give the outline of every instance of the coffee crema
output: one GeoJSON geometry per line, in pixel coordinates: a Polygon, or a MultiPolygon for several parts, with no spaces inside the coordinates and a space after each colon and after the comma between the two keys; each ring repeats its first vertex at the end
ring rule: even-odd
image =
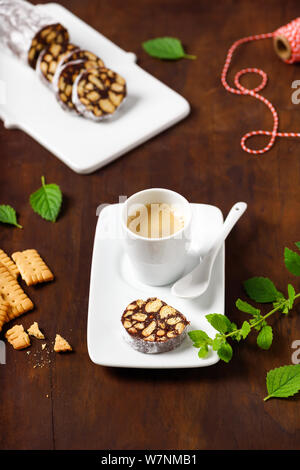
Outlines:
{"type": "Polygon", "coordinates": [[[184,227],[184,220],[183,216],[179,214],[175,206],[165,203],[161,203],[143,204],[139,204],[133,205],[130,209],[130,214],[127,219],[127,226],[130,231],[140,236],[148,238],[163,238],[174,234],[184,227]]]}

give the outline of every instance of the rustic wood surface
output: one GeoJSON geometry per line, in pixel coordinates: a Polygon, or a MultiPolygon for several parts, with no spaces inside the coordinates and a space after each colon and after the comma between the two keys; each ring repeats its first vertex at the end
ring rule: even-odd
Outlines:
{"type": "MultiPolygon", "coordinates": [[[[7,364],[0,366],[0,449],[298,449],[300,440],[300,419],[299,398],[264,402],[266,372],[274,367],[291,363],[291,343],[300,337],[299,307],[287,318],[272,319],[276,333],[273,346],[269,351],[258,350],[254,337],[236,348],[231,364],[219,363],[209,368],[189,370],[121,370],[96,366],[90,361],[87,350],[86,332],[90,269],[97,206],[103,202],[116,203],[119,195],[129,195],[148,187],[166,187],[182,193],[189,201],[216,205],[226,214],[234,202],[242,200],[249,204],[248,211],[230,236],[226,245],[226,311],[235,322],[245,319],[234,307],[236,297],[245,298],[241,281],[255,275],[270,276],[282,291],[291,279],[283,265],[283,249],[300,238],[299,140],[279,139],[272,150],[261,157],[250,156],[241,150],[239,140],[245,132],[255,129],[271,129],[273,119],[264,105],[246,97],[237,97],[226,92],[220,84],[220,74],[228,47],[238,38],[251,34],[269,32],[299,15],[298,1],[225,0],[221,1],[181,0],[65,0],[59,2],[124,49],[136,53],[143,68],[184,96],[191,103],[192,113],[187,119],[92,175],[77,175],[22,131],[6,129],[0,124],[1,166],[0,177],[1,203],[11,204],[17,209],[23,230],[1,225],[1,247],[8,252],[33,247],[38,249],[56,275],[55,283],[35,288],[24,288],[36,304],[35,310],[19,320],[27,327],[36,319],[51,340],[58,331],[72,343],[76,352],[63,356],[41,352],[41,343],[34,341],[30,354],[15,351],[7,345],[7,364]],[[28,195],[39,187],[41,175],[61,186],[65,197],[62,212],[56,224],[47,223],[33,213],[28,203],[28,195]],[[198,55],[196,61],[161,62],[146,55],[140,46],[143,40],[163,35],[180,36],[189,53],[198,55]]],[[[299,66],[288,66],[276,58],[270,40],[243,46],[235,56],[230,75],[245,66],[261,67],[269,74],[269,83],[263,93],[274,103],[279,113],[281,130],[299,131],[299,109],[291,101],[291,82],[299,77],[299,66]]],[[[254,86],[258,79],[245,77],[243,83],[254,86]]],[[[250,145],[262,146],[265,139],[254,138],[250,145]]]]}

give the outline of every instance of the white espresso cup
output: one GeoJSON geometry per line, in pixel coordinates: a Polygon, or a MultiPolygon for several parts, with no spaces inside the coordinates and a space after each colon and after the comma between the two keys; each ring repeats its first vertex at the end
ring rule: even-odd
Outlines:
{"type": "Polygon", "coordinates": [[[135,270],[139,280],[144,283],[155,286],[165,285],[175,281],[180,277],[185,267],[187,251],[189,243],[189,237],[191,221],[191,207],[187,200],[179,194],[171,190],[159,188],[153,188],[138,192],[127,199],[124,203],[121,214],[122,231],[125,251],[126,251],[135,270]],[[138,234],[130,230],[127,225],[128,218],[138,210],[146,205],[159,203],[166,204],[171,207],[174,214],[182,220],[183,226],[177,231],[169,235],[158,238],[149,238],[138,234]]]}

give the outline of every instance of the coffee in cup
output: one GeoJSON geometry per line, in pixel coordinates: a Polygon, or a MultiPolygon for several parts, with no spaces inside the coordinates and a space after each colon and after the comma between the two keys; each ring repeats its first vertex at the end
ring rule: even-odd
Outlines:
{"type": "Polygon", "coordinates": [[[162,188],[151,188],[132,195],[123,205],[121,215],[121,222],[123,237],[123,245],[138,278],[143,283],[155,286],[165,285],[175,281],[181,276],[185,266],[190,242],[189,238],[192,212],[190,204],[183,196],[173,191],[162,188]]]}
{"type": "Polygon", "coordinates": [[[131,212],[127,219],[127,227],[135,234],[147,238],[162,238],[171,236],[180,230],[184,227],[184,219],[181,213],[177,210],[175,206],[171,204],[160,202],[154,202],[146,204],[141,204],[131,207],[131,212]]]}

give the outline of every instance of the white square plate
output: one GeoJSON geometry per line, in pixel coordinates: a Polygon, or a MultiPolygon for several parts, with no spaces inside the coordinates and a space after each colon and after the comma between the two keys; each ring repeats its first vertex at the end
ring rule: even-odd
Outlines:
{"type": "Polygon", "coordinates": [[[110,162],[164,130],[173,125],[189,114],[190,108],[188,103],[185,99],[135,64],[135,56],[123,50],[58,4],[52,3],[40,6],[48,14],[68,28],[72,42],[97,54],[108,67],[118,72],[126,79],[128,95],[121,109],[111,118],[98,123],[69,114],[60,107],[50,89],[41,82],[34,71],[17,59],[0,50],[0,86],[5,88],[0,91],[0,105],[0,115],[7,128],[21,128],[55,155],[77,173],[90,173],[110,162]]]}
{"type": "MultiPolygon", "coordinates": [[[[139,282],[131,268],[130,262],[123,251],[119,225],[121,204],[116,204],[104,208],[100,215],[96,230],[91,271],[88,322],[88,349],[90,357],[94,363],[106,366],[138,368],[188,368],[209,366],[216,363],[219,359],[216,352],[211,350],[207,358],[200,359],[188,336],[180,346],[172,351],[161,354],[144,354],[134,350],[123,340],[122,333],[121,316],[127,305],[132,301],[140,298],[145,300],[150,297],[156,297],[160,298],[183,313],[191,323],[189,329],[203,329],[210,335],[214,335],[215,330],[206,320],[205,315],[209,313],[219,313],[224,314],[224,245],[216,259],[209,288],[199,299],[188,300],[175,297],[171,294],[170,286],[156,287],[147,286],[139,282]]],[[[190,271],[197,262],[200,255],[206,252],[223,222],[222,212],[215,206],[200,204],[192,204],[193,217],[192,226],[192,237],[191,251],[187,261],[186,272],[190,271]]]]}

